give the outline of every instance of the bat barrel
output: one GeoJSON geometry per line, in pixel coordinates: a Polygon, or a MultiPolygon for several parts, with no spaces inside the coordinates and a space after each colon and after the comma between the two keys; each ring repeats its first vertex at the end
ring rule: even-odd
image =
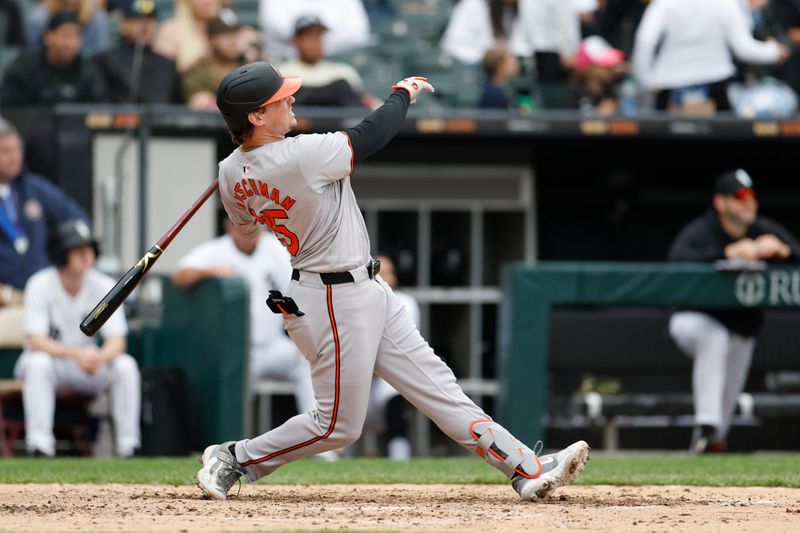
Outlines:
{"type": "Polygon", "coordinates": [[[144,276],[164,251],[156,245],[151,248],[117,283],[83,320],[80,325],[80,329],[86,336],[93,336],[122,304],[136,287],[144,276]]]}
{"type": "Polygon", "coordinates": [[[126,299],[170,243],[203,204],[218,188],[218,179],[215,179],[202,194],[162,237],[117,283],[93,310],[84,319],[80,325],[80,329],[86,336],[93,336],[126,299]]]}

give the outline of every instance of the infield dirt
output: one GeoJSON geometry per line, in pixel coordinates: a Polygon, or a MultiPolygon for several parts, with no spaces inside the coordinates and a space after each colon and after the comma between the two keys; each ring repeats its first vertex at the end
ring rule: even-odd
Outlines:
{"type": "Polygon", "coordinates": [[[749,488],[572,486],[560,489],[548,504],[521,502],[509,486],[487,485],[372,485],[276,486],[264,484],[243,486],[240,494],[226,502],[204,500],[195,486],[123,485],[0,485],[0,531],[41,532],[103,531],[124,532],[176,532],[338,530],[425,532],[443,531],[476,532],[568,531],[659,532],[800,532],[800,489],[753,487],[749,488]]]}

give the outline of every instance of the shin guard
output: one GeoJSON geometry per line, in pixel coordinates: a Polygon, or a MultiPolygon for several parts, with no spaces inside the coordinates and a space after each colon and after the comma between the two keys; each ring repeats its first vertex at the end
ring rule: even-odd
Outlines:
{"type": "Polygon", "coordinates": [[[477,442],[476,453],[493,466],[504,473],[510,479],[516,475],[528,478],[537,478],[543,469],[536,453],[511,435],[504,427],[491,420],[475,420],[470,425],[470,432],[477,442]]]}

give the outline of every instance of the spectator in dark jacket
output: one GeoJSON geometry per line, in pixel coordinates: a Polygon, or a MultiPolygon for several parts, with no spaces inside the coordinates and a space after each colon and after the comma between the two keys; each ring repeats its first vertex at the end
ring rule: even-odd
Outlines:
{"type": "Polygon", "coordinates": [[[105,88],[107,101],[118,103],[182,103],[181,80],[174,61],[154,52],[151,48],[156,29],[156,4],[151,0],[125,0],[122,6],[122,18],[119,23],[120,41],[116,46],[94,58],[105,88]],[[139,82],[132,87],[134,76],[139,82]],[[140,62],[136,61],[137,54],[141,54],[140,62]]]}
{"type": "MultiPolygon", "coordinates": [[[[694,360],[693,387],[696,426],[690,450],[696,453],[723,451],[739,394],[744,390],[757,335],[763,323],[763,312],[758,309],[723,309],[681,310],[672,315],[669,325],[670,334],[681,350],[694,360]]],[[[717,180],[711,209],[685,226],[676,239],[669,253],[669,260],[708,262],[720,260],[741,261],[800,261],[800,244],[794,236],[777,222],[757,215],[758,206],[751,178],[743,169],[725,173],[717,180]]]]}
{"type": "Polygon", "coordinates": [[[68,197],[65,193],[42,176],[26,171],[23,167],[22,141],[14,126],[0,118],[0,346],[22,346],[22,304],[21,291],[31,275],[50,264],[47,252],[49,227],[65,219],[78,218],[88,221],[88,217],[75,201],[68,197]]]}
{"type": "Polygon", "coordinates": [[[800,91],[800,0],[778,0],[774,2],[772,7],[775,19],[779,26],[779,30],[785,34],[785,40],[792,50],[791,57],[779,68],[778,76],[788,84],[796,91],[800,91]]]}
{"type": "Polygon", "coordinates": [[[12,64],[4,75],[0,100],[2,107],[29,105],[50,105],[63,102],[90,102],[102,100],[103,94],[101,81],[94,66],[79,55],[81,40],[81,27],[75,14],[67,10],[52,15],[43,37],[44,49],[30,51],[22,55],[12,64]]]}

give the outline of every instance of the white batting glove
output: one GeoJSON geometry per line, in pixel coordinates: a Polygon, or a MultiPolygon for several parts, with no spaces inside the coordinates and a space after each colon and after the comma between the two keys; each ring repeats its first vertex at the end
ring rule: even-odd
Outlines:
{"type": "Polygon", "coordinates": [[[416,103],[416,99],[423,90],[432,93],[436,92],[434,88],[425,77],[408,77],[398,82],[392,86],[392,90],[397,90],[402,89],[408,92],[410,97],[410,104],[416,103]]]}

